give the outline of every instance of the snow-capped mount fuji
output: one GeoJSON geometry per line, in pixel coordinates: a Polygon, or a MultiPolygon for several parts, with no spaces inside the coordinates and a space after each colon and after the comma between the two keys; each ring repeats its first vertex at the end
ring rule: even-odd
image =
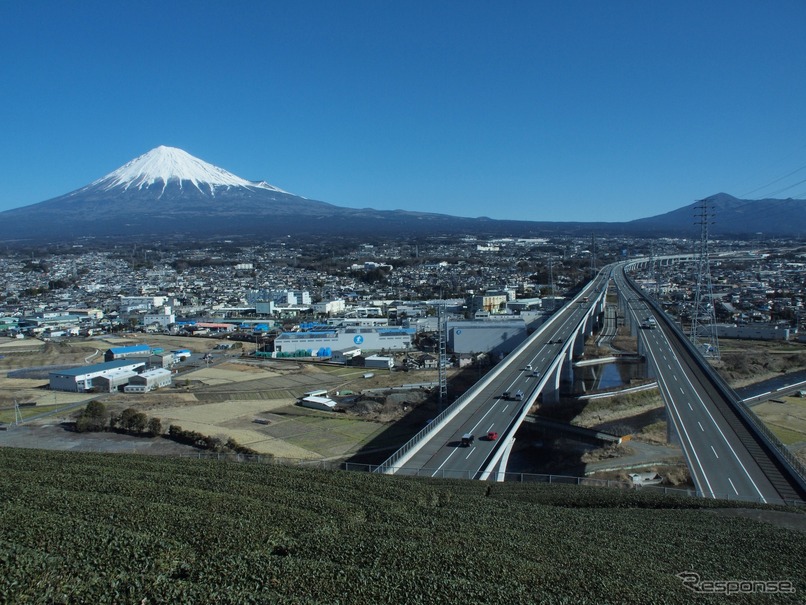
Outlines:
{"type": "Polygon", "coordinates": [[[0,235],[8,240],[60,240],[91,236],[139,237],[172,235],[194,238],[249,235],[266,236],[295,233],[395,233],[455,230],[460,226],[477,220],[430,213],[345,208],[295,195],[262,181],[250,181],[197,158],[178,148],[159,146],[84,187],[54,199],[0,213],[0,235]]]}
{"type": "Polygon", "coordinates": [[[193,186],[201,192],[214,196],[217,188],[242,187],[252,189],[263,189],[282,193],[286,192],[263,181],[259,182],[248,181],[223,169],[203,161],[178,148],[163,146],[159,146],[131,161],[75,193],[93,189],[99,189],[109,192],[117,189],[125,191],[130,188],[139,189],[157,187],[161,181],[163,193],[170,183],[182,189],[186,186],[193,186]]]}
{"type": "MultiPolygon", "coordinates": [[[[197,158],[180,149],[160,145],[88,185],[65,195],[35,204],[0,212],[0,237],[6,242],[53,242],[74,240],[83,237],[206,239],[237,236],[267,238],[293,234],[402,236],[456,233],[490,236],[530,236],[562,233],[588,236],[593,233],[698,237],[692,207],[626,223],[542,222],[457,217],[441,214],[398,210],[386,211],[346,208],[294,195],[262,181],[249,181],[197,158]]],[[[762,232],[768,235],[803,235],[806,231],[806,200],[738,200],[723,193],[709,198],[717,209],[718,218],[710,233],[714,235],[744,235],[762,232]]]]}

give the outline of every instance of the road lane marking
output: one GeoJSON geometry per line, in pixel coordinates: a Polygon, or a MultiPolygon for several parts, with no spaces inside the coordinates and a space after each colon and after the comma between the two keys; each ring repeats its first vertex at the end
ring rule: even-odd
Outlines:
{"type": "MultiPolygon", "coordinates": [[[[662,373],[659,373],[658,379],[659,389],[667,391],[669,398],[667,404],[671,413],[669,415],[680,439],[682,447],[696,485],[699,491],[704,495],[708,493],[712,498],[716,497],[708,479],[705,469],[700,461],[697,451],[689,435],[682,418],[672,397],[671,393],[662,373]],[[698,471],[702,478],[702,482],[697,479],[698,471]],[[686,440],[689,444],[686,448],[686,440]],[[701,485],[703,481],[705,485],[701,485]]],[[[650,357],[657,368],[657,359],[650,346],[647,352],[650,357]]],[[[692,411],[691,403],[687,402],[692,411]]]]}
{"type": "Polygon", "coordinates": [[[728,480],[736,495],[739,495],[737,490],[734,485],[731,479],[728,476],[728,480]]]}
{"type": "Polygon", "coordinates": [[[474,446],[470,451],[466,457],[466,460],[472,455],[476,448],[476,446],[474,446]]]}
{"type": "Polygon", "coordinates": [[[700,421],[698,421],[698,424],[701,429],[701,431],[705,432],[704,431],[704,428],[700,421]]]}
{"type": "Polygon", "coordinates": [[[438,468],[436,469],[432,475],[433,478],[458,450],[458,448],[454,448],[454,449],[438,468]]]}
{"type": "Polygon", "coordinates": [[[710,446],[713,452],[717,459],[718,458],[719,458],[718,454],[717,454],[713,445],[710,446]]]}

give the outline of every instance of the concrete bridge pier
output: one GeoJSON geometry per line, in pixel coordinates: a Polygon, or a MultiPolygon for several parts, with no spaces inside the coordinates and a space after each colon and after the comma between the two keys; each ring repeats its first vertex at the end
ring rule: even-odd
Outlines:
{"type": "Polygon", "coordinates": [[[587,332],[581,325],[580,328],[576,330],[573,336],[573,341],[572,346],[569,347],[569,355],[571,360],[575,357],[581,357],[584,352],[585,341],[587,332]]]}
{"type": "Polygon", "coordinates": [[[606,302],[605,297],[599,298],[595,306],[596,310],[595,311],[595,315],[599,316],[605,312],[606,302]]]}
{"type": "Polygon", "coordinates": [[[559,403],[560,399],[560,385],[562,366],[564,364],[559,364],[553,371],[546,381],[546,382],[542,390],[543,403],[559,403]]]}
{"type": "Polygon", "coordinates": [[[566,385],[566,392],[571,392],[573,385],[573,343],[570,343],[562,355],[562,360],[560,364],[561,371],[560,374],[560,383],[566,385]]]}
{"type": "Polygon", "coordinates": [[[598,319],[599,315],[595,313],[590,313],[586,318],[583,328],[583,336],[591,335],[598,327],[598,319]]]}

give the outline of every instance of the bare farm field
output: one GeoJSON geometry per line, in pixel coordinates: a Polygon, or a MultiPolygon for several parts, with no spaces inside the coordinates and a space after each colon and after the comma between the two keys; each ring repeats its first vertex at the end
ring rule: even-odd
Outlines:
{"type": "Polygon", "coordinates": [[[790,372],[806,369],[806,347],[802,343],[788,342],[776,342],[745,340],[731,340],[725,339],[720,342],[721,359],[713,365],[734,389],[758,382],[790,372]]]}
{"type": "Polygon", "coordinates": [[[806,398],[796,397],[782,397],[775,400],[771,400],[753,407],[752,410],[780,440],[792,450],[802,461],[806,464],[806,398]]]}
{"type": "MultiPolygon", "coordinates": [[[[321,460],[346,458],[365,447],[422,400],[422,396],[384,395],[373,390],[414,382],[427,383],[435,379],[435,372],[372,372],[371,378],[365,369],[318,365],[282,360],[254,360],[232,357],[206,367],[191,368],[174,376],[174,386],[145,394],[97,394],[56,392],[47,389],[47,374],[50,369],[99,362],[108,347],[142,342],[169,350],[185,348],[197,353],[212,350],[217,340],[161,337],[132,338],[109,337],[64,343],[39,342],[36,348],[15,354],[6,354],[0,361],[0,421],[11,425],[14,420],[14,400],[25,404],[23,426],[0,432],[0,444],[48,449],[89,449],[93,451],[139,451],[143,453],[177,453],[188,446],[158,445],[163,441],[110,433],[79,434],[66,430],[61,425],[73,421],[89,399],[100,399],[112,414],[133,408],[161,421],[164,430],[173,425],[226,441],[230,438],[259,453],[300,460],[321,460]],[[300,407],[296,402],[304,393],[315,389],[351,394],[360,404],[350,413],[321,412],[300,407]],[[8,378],[8,372],[23,368],[39,368],[30,374],[33,378],[8,378]],[[362,391],[372,390],[371,400],[362,400],[362,391]]],[[[397,439],[406,439],[405,431],[398,431],[397,439]]]]}

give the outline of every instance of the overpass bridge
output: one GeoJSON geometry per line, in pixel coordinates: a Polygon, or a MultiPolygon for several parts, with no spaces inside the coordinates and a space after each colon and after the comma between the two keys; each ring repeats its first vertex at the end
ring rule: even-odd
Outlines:
{"type": "Polygon", "coordinates": [[[649,376],[656,379],[666,407],[670,434],[679,442],[698,493],[706,497],[736,499],[778,503],[783,502],[802,503],[806,497],[806,471],[791,452],[742,404],[736,394],[702,356],[675,322],[667,316],[659,304],[640,289],[625,273],[631,263],[618,266],[614,271],[614,283],[620,294],[620,304],[632,334],[638,338],[638,352],[646,357],[649,376]]]}
{"type": "MultiPolygon", "coordinates": [[[[535,401],[558,402],[561,382],[571,379],[573,358],[582,354],[585,338],[597,328],[603,315],[605,294],[611,277],[639,344],[639,353],[646,355],[654,378],[656,378],[667,408],[670,430],[677,434],[699,495],[765,502],[803,502],[806,495],[806,474],[791,454],[760,423],[756,423],[731,401],[730,390],[657,304],[649,298],[625,275],[626,262],[605,267],[585,288],[495,368],[373,472],[475,479],[502,478],[517,430],[535,401]],[[462,447],[462,435],[471,433],[477,438],[470,446],[462,447]],[[643,330],[641,326],[649,316],[656,318],[655,327],[643,330]],[[499,438],[491,442],[483,436],[495,432],[499,438]]],[[[630,262],[634,267],[648,258],[630,262]]]]}
{"type": "Polygon", "coordinates": [[[532,405],[540,398],[545,401],[559,401],[560,387],[563,382],[572,380],[572,360],[583,352],[586,337],[593,333],[601,320],[611,267],[603,270],[573,298],[484,377],[378,467],[374,472],[464,478],[486,478],[508,453],[512,445],[515,433],[532,405]],[[466,432],[478,437],[470,447],[461,447],[461,438],[466,432]],[[494,441],[488,441],[485,436],[493,431],[499,437],[494,441]]]}

